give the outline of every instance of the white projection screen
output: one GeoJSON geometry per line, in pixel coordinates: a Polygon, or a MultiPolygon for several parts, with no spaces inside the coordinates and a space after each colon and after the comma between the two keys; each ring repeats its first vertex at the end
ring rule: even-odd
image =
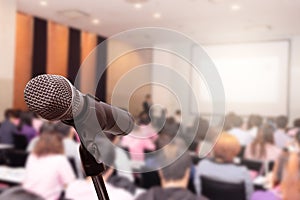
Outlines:
{"type": "MultiPolygon", "coordinates": [[[[227,112],[235,112],[240,115],[259,114],[265,116],[288,115],[288,107],[289,53],[289,40],[255,43],[246,43],[218,45],[208,45],[203,47],[216,65],[223,82],[226,98],[226,108],[227,112]]],[[[198,96],[202,113],[211,113],[211,98],[203,80],[199,81],[193,74],[190,74],[192,81],[193,87],[197,91],[199,91],[198,96]]],[[[192,49],[192,53],[193,59],[197,60],[197,55],[194,55],[196,49],[192,49]]]]}

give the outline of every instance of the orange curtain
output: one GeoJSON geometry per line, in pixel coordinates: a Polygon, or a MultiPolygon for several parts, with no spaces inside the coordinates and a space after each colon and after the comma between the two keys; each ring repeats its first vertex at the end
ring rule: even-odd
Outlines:
{"type": "Polygon", "coordinates": [[[31,79],[32,58],[33,38],[33,17],[22,13],[17,13],[16,18],[16,32],[15,55],[15,59],[14,82],[14,103],[13,101],[14,108],[23,109],[28,109],[24,101],[23,92],[27,82],[31,79]]]}
{"type": "Polygon", "coordinates": [[[92,50],[97,46],[97,35],[92,33],[85,32],[81,32],[81,60],[82,66],[81,64],[80,84],[80,88],[82,92],[87,93],[94,95],[95,95],[95,80],[96,74],[95,76],[96,70],[96,54],[94,53],[91,54],[92,50]]]}
{"type": "Polygon", "coordinates": [[[47,41],[47,73],[50,74],[56,74],[61,75],[67,77],[68,53],[68,39],[69,27],[58,24],[54,22],[49,21],[47,27],[48,36],[47,41]]]}

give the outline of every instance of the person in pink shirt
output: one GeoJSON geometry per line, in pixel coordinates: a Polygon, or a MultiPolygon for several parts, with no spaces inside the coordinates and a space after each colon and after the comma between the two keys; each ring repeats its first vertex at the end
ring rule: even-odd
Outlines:
{"type": "Polygon", "coordinates": [[[26,175],[24,180],[21,186],[26,190],[42,197],[47,200],[56,200],[60,198],[61,193],[68,184],[75,180],[75,175],[64,153],[63,145],[62,140],[58,133],[51,131],[53,132],[46,132],[41,135],[34,148],[32,153],[29,156],[26,165],[26,175]]]}
{"type": "Polygon", "coordinates": [[[128,148],[130,153],[131,159],[137,161],[144,161],[144,151],[147,150],[151,151],[155,150],[155,146],[152,139],[151,140],[151,136],[155,136],[149,132],[149,127],[145,126],[146,125],[142,125],[140,126],[135,126],[134,130],[128,135],[123,137],[122,139],[121,146],[128,148]]]}

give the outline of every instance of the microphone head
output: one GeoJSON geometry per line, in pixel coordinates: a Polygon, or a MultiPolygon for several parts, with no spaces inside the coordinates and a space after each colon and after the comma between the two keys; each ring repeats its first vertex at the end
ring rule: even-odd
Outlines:
{"type": "Polygon", "coordinates": [[[44,118],[48,120],[63,120],[72,119],[74,110],[78,109],[80,102],[79,92],[75,89],[67,79],[62,76],[57,75],[53,75],[43,74],[45,75],[40,75],[30,80],[27,84],[24,91],[24,95],[25,101],[30,111],[34,112],[44,118]]]}

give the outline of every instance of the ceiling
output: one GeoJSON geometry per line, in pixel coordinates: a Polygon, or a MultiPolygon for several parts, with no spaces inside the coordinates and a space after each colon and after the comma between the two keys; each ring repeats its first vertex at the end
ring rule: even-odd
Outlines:
{"type": "Polygon", "coordinates": [[[58,22],[69,26],[97,33],[106,36],[111,36],[124,30],[140,27],[163,27],[173,29],[181,32],[191,37],[201,43],[217,43],[247,41],[269,40],[276,39],[289,38],[295,35],[300,35],[300,0],[105,0],[17,0],[17,6],[19,11],[58,22]],[[62,14],[63,11],[80,11],[85,15],[73,19],[62,14]],[[131,3],[137,1],[143,2],[138,5],[131,3]],[[135,7],[142,7],[138,9],[135,7]]]}

